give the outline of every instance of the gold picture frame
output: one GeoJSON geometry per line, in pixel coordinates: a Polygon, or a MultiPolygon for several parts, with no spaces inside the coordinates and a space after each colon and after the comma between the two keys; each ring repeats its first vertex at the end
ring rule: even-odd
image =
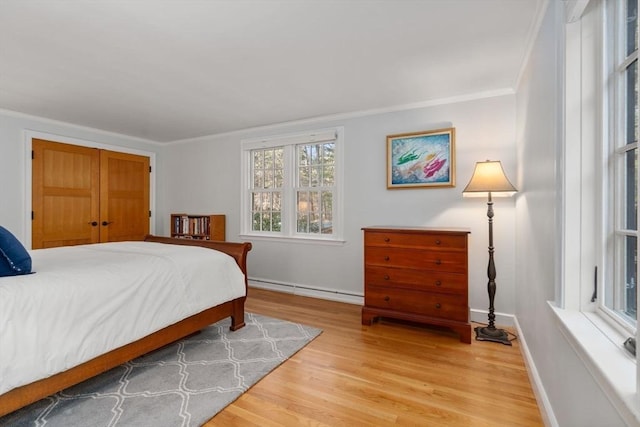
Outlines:
{"type": "Polygon", "coordinates": [[[435,130],[391,135],[387,136],[387,189],[422,188],[447,187],[455,187],[455,127],[435,130]]]}

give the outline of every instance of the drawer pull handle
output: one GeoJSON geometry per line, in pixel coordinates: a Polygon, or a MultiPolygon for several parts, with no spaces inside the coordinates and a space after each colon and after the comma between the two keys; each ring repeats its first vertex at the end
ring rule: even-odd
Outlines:
{"type": "Polygon", "coordinates": [[[390,297],[389,296],[385,296],[384,299],[385,302],[389,302],[390,301],[390,297]]]}
{"type": "Polygon", "coordinates": [[[390,278],[390,276],[388,275],[384,275],[384,280],[389,280],[390,278]]]}
{"type": "Polygon", "coordinates": [[[390,238],[389,237],[385,237],[384,240],[386,243],[390,242],[390,238]]]}
{"type": "Polygon", "coordinates": [[[440,309],[441,308],[441,304],[440,303],[436,303],[435,306],[436,309],[440,309]]]}
{"type": "Polygon", "coordinates": [[[438,279],[435,283],[436,286],[441,286],[442,282],[439,280],[438,279]]]}
{"type": "Polygon", "coordinates": [[[443,262],[439,259],[438,258],[435,262],[436,265],[441,265],[442,263],[443,262]]]}
{"type": "Polygon", "coordinates": [[[384,256],[384,260],[387,261],[391,260],[390,259],[390,257],[388,256],[384,256]]]}
{"type": "Polygon", "coordinates": [[[440,245],[441,243],[441,241],[440,240],[436,240],[435,243],[436,245],[440,245]]]}

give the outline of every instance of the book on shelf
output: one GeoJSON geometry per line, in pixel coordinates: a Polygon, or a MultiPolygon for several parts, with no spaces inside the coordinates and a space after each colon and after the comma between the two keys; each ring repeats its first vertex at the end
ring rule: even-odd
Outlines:
{"type": "Polygon", "coordinates": [[[201,215],[179,214],[171,214],[172,219],[171,232],[173,237],[194,239],[213,240],[225,240],[225,215],[201,215]]]}

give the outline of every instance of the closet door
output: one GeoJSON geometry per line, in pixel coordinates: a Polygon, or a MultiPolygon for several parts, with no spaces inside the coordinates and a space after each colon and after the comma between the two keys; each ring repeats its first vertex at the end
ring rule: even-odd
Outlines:
{"type": "Polygon", "coordinates": [[[98,242],[100,237],[99,216],[99,207],[100,155],[97,149],[33,139],[32,144],[32,248],[36,249],[98,242]]]}
{"type": "Polygon", "coordinates": [[[32,249],[113,241],[142,240],[149,231],[150,162],[148,157],[91,148],[43,140],[33,139],[32,184],[32,249]]]}
{"type": "Polygon", "coordinates": [[[149,157],[111,151],[100,150],[100,240],[104,242],[111,241],[142,240],[149,231],[150,212],[149,208],[150,178],[150,162],[149,157]]]}

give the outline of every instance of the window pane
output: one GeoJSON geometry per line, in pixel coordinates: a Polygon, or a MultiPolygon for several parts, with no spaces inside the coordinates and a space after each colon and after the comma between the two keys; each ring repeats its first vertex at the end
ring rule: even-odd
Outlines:
{"type": "Polygon", "coordinates": [[[625,286],[625,290],[623,307],[624,313],[632,319],[637,320],[636,294],[637,292],[637,240],[636,236],[626,236],[624,258],[625,286]]]}
{"type": "Polygon", "coordinates": [[[270,231],[272,230],[271,223],[271,212],[263,212],[262,217],[262,230],[265,231],[270,231]]]}
{"type": "Polygon", "coordinates": [[[318,234],[319,234],[320,230],[320,222],[319,215],[314,213],[310,213],[309,218],[309,233],[318,234]]]}
{"type": "Polygon", "coordinates": [[[270,188],[268,189],[274,188],[274,171],[272,170],[265,170],[264,175],[264,188],[270,188]]]}
{"type": "Polygon", "coordinates": [[[300,145],[297,147],[298,151],[298,164],[302,166],[305,166],[310,164],[310,147],[305,145],[300,145]]]}
{"type": "Polygon", "coordinates": [[[321,234],[333,234],[333,218],[332,213],[333,205],[332,207],[333,196],[332,192],[324,191],[322,194],[322,213],[321,234]]]}
{"type": "Polygon", "coordinates": [[[274,151],[274,167],[279,170],[282,170],[284,167],[283,159],[284,151],[284,150],[281,146],[280,148],[276,148],[274,151]]]}
{"type": "Polygon", "coordinates": [[[297,221],[297,232],[300,233],[308,233],[309,231],[309,224],[308,215],[304,214],[298,214],[297,221]]]}
{"type": "Polygon", "coordinates": [[[309,167],[305,166],[303,167],[299,167],[298,169],[299,173],[298,178],[298,186],[301,187],[309,187],[310,185],[310,176],[309,167]]]}
{"type": "Polygon", "coordinates": [[[309,233],[320,233],[320,196],[319,192],[309,192],[309,233]]]}
{"type": "Polygon", "coordinates": [[[279,192],[274,192],[273,194],[272,192],[273,201],[272,210],[275,211],[281,211],[282,209],[282,202],[281,204],[282,194],[279,192]]]}
{"type": "Polygon", "coordinates": [[[315,187],[319,186],[320,180],[321,179],[322,167],[320,166],[315,166],[311,168],[311,175],[310,179],[311,179],[310,185],[311,187],[315,187]]]}
{"type": "Polygon", "coordinates": [[[324,166],[323,171],[322,185],[325,186],[330,186],[334,185],[335,181],[334,176],[335,170],[334,166],[324,166]]]}
{"type": "Polygon", "coordinates": [[[264,155],[264,168],[267,169],[273,169],[274,165],[274,151],[272,150],[265,150],[264,155]]]}
{"type": "Polygon", "coordinates": [[[330,164],[334,164],[335,162],[335,143],[327,143],[323,145],[323,159],[322,161],[325,165],[330,164]]]}
{"type": "Polygon", "coordinates": [[[311,164],[312,164],[316,165],[321,163],[320,153],[321,145],[312,145],[308,147],[310,147],[311,159],[311,164]]]}
{"type": "Polygon", "coordinates": [[[278,148],[274,150],[273,173],[273,178],[272,187],[279,189],[283,187],[284,181],[284,175],[283,152],[284,152],[283,148],[278,148]]]}
{"type": "Polygon", "coordinates": [[[264,182],[263,171],[259,170],[254,172],[253,184],[253,188],[259,189],[264,188],[264,182]]]}
{"type": "Polygon", "coordinates": [[[638,90],[637,85],[638,81],[637,76],[637,60],[636,60],[626,68],[626,125],[627,123],[626,132],[626,143],[628,144],[637,141],[638,135],[638,95],[637,97],[638,90]]]}
{"type": "Polygon", "coordinates": [[[614,280],[614,286],[605,286],[605,306],[617,313],[629,324],[635,327],[637,320],[637,250],[638,240],[636,236],[619,234],[615,236],[616,242],[616,249],[615,253],[618,260],[614,280]]]}
{"type": "Polygon", "coordinates": [[[297,209],[296,213],[297,223],[296,231],[300,233],[308,233],[308,221],[309,203],[309,199],[308,192],[304,191],[297,191],[297,209]]]}
{"type": "Polygon", "coordinates": [[[637,12],[637,0],[627,0],[627,9],[626,20],[627,24],[626,35],[627,42],[626,43],[627,48],[626,51],[626,55],[628,56],[638,48],[637,41],[637,31],[638,27],[637,12]]]}
{"type": "Polygon", "coordinates": [[[272,231],[276,232],[280,232],[282,228],[282,224],[281,213],[278,211],[274,211],[272,214],[272,231]]]}
{"type": "Polygon", "coordinates": [[[302,213],[306,214],[309,210],[309,199],[308,192],[300,191],[298,193],[297,201],[298,209],[297,207],[298,213],[302,213]]]}
{"type": "Polygon", "coordinates": [[[263,158],[264,160],[263,151],[261,150],[255,150],[257,151],[253,151],[253,168],[254,170],[259,169],[263,169],[264,167],[264,163],[263,158]]]}
{"type": "Polygon", "coordinates": [[[637,230],[637,211],[638,185],[637,181],[638,173],[637,166],[638,159],[637,154],[638,150],[637,148],[627,152],[625,160],[624,175],[625,188],[623,214],[625,218],[623,222],[624,226],[627,230],[637,230]]]}
{"type": "Polygon", "coordinates": [[[266,192],[262,193],[261,204],[261,210],[264,211],[270,211],[271,209],[271,194],[266,192]]]}
{"type": "Polygon", "coordinates": [[[259,212],[253,212],[252,230],[255,231],[261,231],[261,213],[259,212]]]}
{"type": "Polygon", "coordinates": [[[274,172],[274,188],[282,188],[284,183],[284,177],[283,170],[281,169],[276,169],[274,172]]]}

